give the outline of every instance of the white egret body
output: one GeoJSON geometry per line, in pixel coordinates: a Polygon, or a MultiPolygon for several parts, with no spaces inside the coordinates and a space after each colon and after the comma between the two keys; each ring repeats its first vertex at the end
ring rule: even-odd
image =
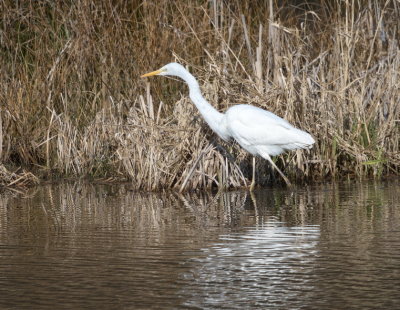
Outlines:
{"type": "MultiPolygon", "coordinates": [[[[176,76],[184,80],[189,85],[189,95],[191,100],[195,105],[207,123],[216,134],[226,141],[233,139],[243,148],[254,156],[260,156],[269,161],[272,165],[280,174],[288,185],[290,185],[289,181],[272,160],[270,156],[278,155],[287,150],[310,148],[315,142],[311,135],[294,127],[285,120],[270,112],[254,106],[243,104],[230,107],[224,114],[219,112],[206,101],[203,97],[197,80],[181,65],[177,63],[169,63],[160,69],[141,76],[146,77],[156,75],[161,75],[176,76]]],[[[255,159],[253,156],[253,177],[251,188],[253,190],[255,183],[255,159]]]]}

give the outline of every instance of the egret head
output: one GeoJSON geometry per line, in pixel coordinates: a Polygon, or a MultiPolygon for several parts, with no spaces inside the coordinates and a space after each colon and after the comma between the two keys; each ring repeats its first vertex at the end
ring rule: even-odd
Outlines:
{"type": "Polygon", "coordinates": [[[186,70],[183,66],[177,63],[169,63],[158,70],[151,72],[145,74],[140,77],[147,77],[155,75],[170,76],[175,76],[182,77],[182,74],[187,71],[186,70]]]}

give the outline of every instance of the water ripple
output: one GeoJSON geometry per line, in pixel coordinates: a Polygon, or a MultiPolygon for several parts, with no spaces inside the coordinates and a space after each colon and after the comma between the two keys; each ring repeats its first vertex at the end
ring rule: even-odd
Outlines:
{"type": "Polygon", "coordinates": [[[394,309],[400,301],[400,184],[395,183],[330,185],[292,191],[266,189],[250,197],[246,191],[213,195],[189,196],[138,194],[123,186],[93,186],[70,184],[42,187],[26,198],[4,194],[0,198],[0,309],[91,309],[95,307],[101,309],[360,309],[394,309]]]}

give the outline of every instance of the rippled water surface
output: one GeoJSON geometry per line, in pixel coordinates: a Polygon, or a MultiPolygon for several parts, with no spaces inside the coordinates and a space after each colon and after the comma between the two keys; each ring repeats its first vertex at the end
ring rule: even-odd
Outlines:
{"type": "Polygon", "coordinates": [[[288,190],[279,188],[258,190],[252,195],[244,191],[218,194],[205,193],[180,196],[172,193],[146,194],[131,191],[129,185],[112,185],[63,184],[36,188],[25,194],[6,193],[0,194],[0,309],[270,309],[395,309],[400,304],[400,181],[393,180],[379,183],[355,184],[351,183],[322,185],[288,190]]]}

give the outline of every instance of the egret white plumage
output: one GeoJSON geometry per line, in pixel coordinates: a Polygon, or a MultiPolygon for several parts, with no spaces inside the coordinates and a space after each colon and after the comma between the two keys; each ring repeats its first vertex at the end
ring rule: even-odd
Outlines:
{"type": "Polygon", "coordinates": [[[288,179],[272,160],[270,156],[278,155],[287,150],[310,148],[315,142],[312,136],[308,133],[294,127],[286,121],[273,113],[257,107],[245,104],[236,105],[231,107],[224,113],[219,112],[206,101],[202,95],[198,82],[183,66],[177,63],[170,63],[157,70],[143,75],[140,77],[147,77],[155,75],[170,76],[176,76],[184,80],[189,85],[189,96],[207,123],[216,134],[226,141],[233,139],[244,149],[253,155],[253,177],[250,189],[253,190],[255,185],[255,156],[260,156],[269,161],[271,165],[275,168],[289,186],[291,185],[288,179]]]}

